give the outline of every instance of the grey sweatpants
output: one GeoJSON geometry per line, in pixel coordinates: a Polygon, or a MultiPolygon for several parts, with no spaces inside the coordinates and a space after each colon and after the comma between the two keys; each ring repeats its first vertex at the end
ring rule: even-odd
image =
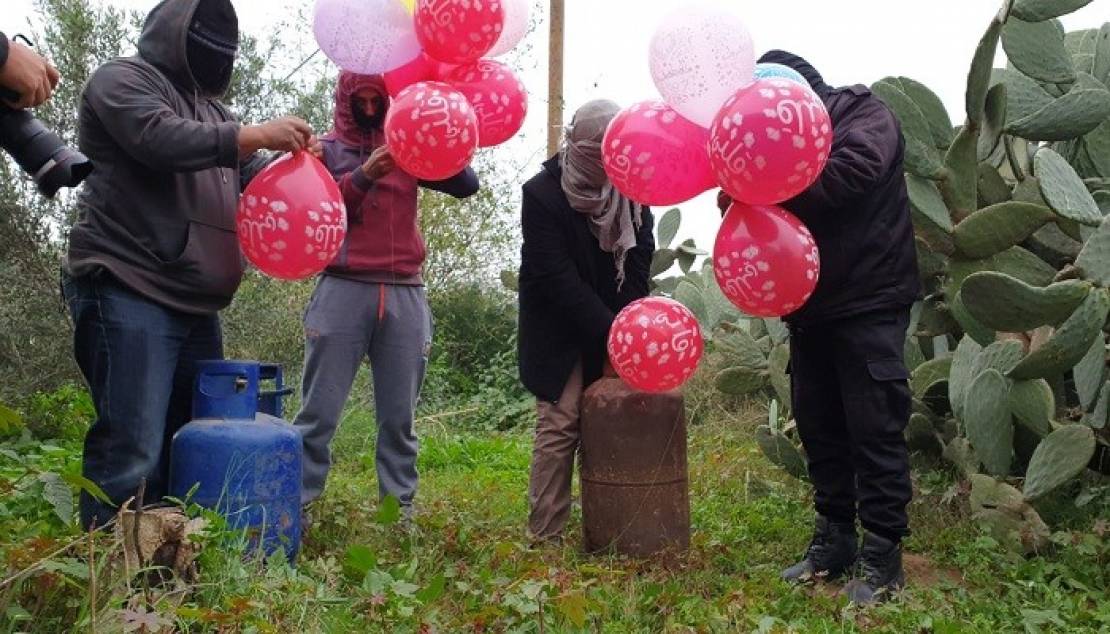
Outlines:
{"type": "Polygon", "coordinates": [[[294,421],[304,440],[302,503],[312,502],[322,494],[331,464],[330,443],[336,431],[360,363],[368,357],[372,371],[377,428],[376,465],[380,496],[396,496],[404,506],[411,506],[418,480],[416,465],[418,442],[413,429],[414,414],[425,373],[432,335],[432,317],[423,287],[357,282],[324,275],[319,281],[305,314],[306,346],[302,406],[294,421]]]}

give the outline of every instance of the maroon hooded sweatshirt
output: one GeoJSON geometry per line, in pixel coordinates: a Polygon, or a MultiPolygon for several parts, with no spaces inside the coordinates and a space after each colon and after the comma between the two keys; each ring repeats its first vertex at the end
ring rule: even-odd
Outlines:
{"type": "Polygon", "coordinates": [[[352,98],[365,87],[377,92],[388,105],[389,99],[382,76],[360,75],[344,71],[340,74],[335,95],[334,129],[322,139],[325,164],[339,183],[348,212],[348,234],[340,253],[326,271],[330,275],[367,283],[423,285],[421,273],[427,251],[418,223],[418,187],[425,187],[462,199],[477,193],[480,185],[476,175],[470,167],[447,181],[423,182],[399,169],[375,181],[370,181],[361,168],[374,149],[385,143],[383,129],[366,130],[359,126],[354,116],[352,98]]]}

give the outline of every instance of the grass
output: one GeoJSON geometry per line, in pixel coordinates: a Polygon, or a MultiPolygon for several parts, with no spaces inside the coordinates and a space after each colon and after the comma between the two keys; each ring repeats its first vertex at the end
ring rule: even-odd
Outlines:
{"type": "MultiPolygon", "coordinates": [[[[861,612],[847,606],[832,587],[795,588],[778,581],[778,572],[804,549],[811,520],[809,490],[770,465],[757,450],[750,431],[766,415],[749,405],[730,415],[718,406],[701,412],[689,435],[693,543],[689,553],[643,561],[579,553],[580,518],[576,510],[563,548],[529,549],[524,534],[530,434],[454,431],[446,418],[423,427],[416,529],[403,530],[378,503],[373,458],[373,417],[359,410],[349,415],[336,439],[336,463],[326,494],[313,510],[314,524],[295,570],[276,560],[266,566],[243,560],[232,543],[210,543],[201,562],[202,582],[190,595],[164,593],[148,604],[120,595],[100,603],[100,626],[151,632],[174,626],[185,631],[256,632],[986,632],[1101,632],[1110,628],[1108,545],[1095,533],[1059,533],[1055,552],[1031,560],[1007,554],[965,516],[966,504],[953,477],[943,470],[918,470],[918,494],[911,509],[915,533],[908,543],[911,587],[892,604],[861,612]]],[[[88,632],[87,589],[87,583],[63,570],[49,573],[73,586],[57,594],[34,621],[14,621],[0,613],[0,625],[23,631],[60,631],[58,615],[67,614],[88,632]]]]}

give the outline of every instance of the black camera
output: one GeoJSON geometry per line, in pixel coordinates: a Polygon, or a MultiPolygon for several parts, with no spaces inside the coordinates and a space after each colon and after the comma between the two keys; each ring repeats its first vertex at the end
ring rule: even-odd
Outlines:
{"type": "MultiPolygon", "coordinates": [[[[69,147],[53,132],[27,110],[14,110],[0,102],[0,145],[35,182],[40,193],[51,199],[61,187],[76,187],[91,173],[93,166],[90,160],[79,152],[69,147]]],[[[0,87],[0,96],[13,101],[19,97],[11,91],[0,87]]]]}

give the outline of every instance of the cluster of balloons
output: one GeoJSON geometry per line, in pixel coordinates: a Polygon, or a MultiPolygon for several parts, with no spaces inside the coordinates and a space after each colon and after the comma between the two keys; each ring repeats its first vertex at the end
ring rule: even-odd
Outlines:
{"type": "Polygon", "coordinates": [[[499,145],[513,137],[523,125],[527,112],[527,91],[510,67],[493,59],[514,49],[527,33],[530,0],[317,0],[314,21],[314,34],[323,52],[341,68],[363,74],[383,74],[394,103],[385,121],[387,143],[400,168],[423,180],[442,180],[457,174],[470,162],[478,148],[499,145]]]}
{"type": "MultiPolygon", "coordinates": [[[[608,127],[603,146],[604,167],[613,185],[632,200],[647,205],[675,205],[720,186],[733,200],[715,241],[712,264],[724,296],[748,315],[779,318],[798,310],[813,295],[820,272],[820,256],[812,235],[802,222],[779,205],[805,191],[817,181],[828,160],[833,140],[832,122],[821,99],[797,71],[778,64],[757,64],[752,36],[740,18],[720,6],[696,4],[684,7],[666,17],[653,36],[650,48],[650,71],[662,99],[637,103],[622,111],[608,127]]],[[[655,335],[637,338],[629,323],[649,333],[648,325],[675,334],[686,331],[676,321],[652,317],[648,306],[628,307],[644,317],[632,317],[614,326],[609,343],[610,359],[621,375],[634,388],[649,390],[680,385],[690,373],[655,367],[660,343],[655,335]]]]}

